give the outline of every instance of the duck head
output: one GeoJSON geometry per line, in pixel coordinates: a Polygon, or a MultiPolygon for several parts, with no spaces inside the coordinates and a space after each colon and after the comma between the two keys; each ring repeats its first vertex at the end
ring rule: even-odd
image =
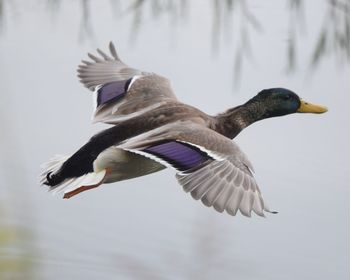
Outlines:
{"type": "Polygon", "coordinates": [[[242,130],[254,122],[268,118],[281,116],[296,113],[311,113],[320,114],[328,111],[327,107],[310,103],[303,100],[296,94],[290,90],[283,88],[272,88],[263,90],[244,104],[230,109],[223,113],[215,117],[215,124],[213,127],[216,131],[232,139],[242,130]]]}
{"type": "Polygon", "coordinates": [[[303,100],[296,94],[292,91],[284,88],[272,88],[263,90],[245,104],[250,110],[249,111],[255,115],[257,121],[265,118],[281,116],[290,114],[295,113],[313,113],[320,114],[328,111],[328,109],[324,106],[319,105],[310,103],[303,100]]]}

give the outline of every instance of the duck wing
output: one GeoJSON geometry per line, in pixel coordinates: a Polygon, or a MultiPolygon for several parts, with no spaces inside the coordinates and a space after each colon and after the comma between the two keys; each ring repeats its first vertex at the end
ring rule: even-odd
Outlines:
{"type": "Polygon", "coordinates": [[[252,170],[252,166],[246,156],[234,142],[210,129],[190,121],[178,121],[153,130],[130,139],[120,145],[119,147],[129,151],[143,155],[177,170],[176,178],[185,191],[190,193],[194,199],[200,200],[208,207],[212,206],[219,212],[225,211],[231,215],[236,215],[238,210],[244,215],[250,217],[252,211],[261,216],[264,216],[264,211],[270,212],[263,200],[260,190],[253,176],[252,170]]]}
{"type": "Polygon", "coordinates": [[[146,112],[168,103],[178,102],[171,88],[170,81],[162,76],[132,68],[121,61],[112,42],[109,43],[109,55],[97,48],[98,57],[89,53],[88,55],[91,61],[83,60],[77,69],[79,78],[83,85],[94,92],[94,107],[93,122],[101,122],[115,124],[140,115],[146,112]]]}

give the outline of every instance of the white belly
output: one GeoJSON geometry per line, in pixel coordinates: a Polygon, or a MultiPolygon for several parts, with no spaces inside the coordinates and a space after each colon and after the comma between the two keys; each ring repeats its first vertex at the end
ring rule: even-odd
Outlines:
{"type": "Polygon", "coordinates": [[[165,166],[153,160],[137,154],[120,149],[116,147],[110,147],[101,153],[96,159],[93,164],[94,166],[94,171],[98,172],[104,169],[107,169],[107,173],[103,183],[110,183],[114,182],[133,178],[153,173],[162,170],[166,168],[165,166]]]}

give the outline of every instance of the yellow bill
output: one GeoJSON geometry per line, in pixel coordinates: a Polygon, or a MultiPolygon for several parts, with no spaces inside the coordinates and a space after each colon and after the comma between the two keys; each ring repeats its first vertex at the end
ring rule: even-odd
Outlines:
{"type": "Polygon", "coordinates": [[[299,108],[297,111],[297,112],[302,113],[314,113],[319,114],[324,113],[328,111],[327,107],[321,105],[313,104],[307,102],[303,100],[300,100],[301,103],[299,108]]]}

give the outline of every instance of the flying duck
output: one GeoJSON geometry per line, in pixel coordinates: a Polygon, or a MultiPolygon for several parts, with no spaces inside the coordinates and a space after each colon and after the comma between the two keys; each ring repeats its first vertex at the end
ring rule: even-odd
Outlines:
{"type": "Polygon", "coordinates": [[[235,107],[215,116],[211,116],[194,107],[183,103],[176,98],[168,79],[156,74],[139,70],[128,66],[120,59],[112,42],[109,45],[109,55],[97,48],[98,56],[88,53],[90,61],[83,60],[78,67],[78,76],[83,85],[93,92],[94,107],[93,122],[111,123],[111,127],[96,134],[72,156],[56,156],[43,166],[41,177],[41,183],[48,186],[51,193],[62,193],[64,198],[69,198],[83,191],[98,187],[102,184],[115,182],[150,174],[169,167],[176,170],[176,177],[185,192],[189,192],[194,199],[201,200],[203,204],[220,212],[226,211],[229,215],[235,215],[239,211],[245,216],[250,216],[252,212],[264,217],[264,212],[271,212],[264,201],[259,188],[253,176],[253,168],[247,157],[232,140],[243,129],[255,122],[263,119],[295,113],[323,113],[327,111],[326,107],[305,102],[292,91],[282,88],[265,89],[242,105],[235,107]]]}

